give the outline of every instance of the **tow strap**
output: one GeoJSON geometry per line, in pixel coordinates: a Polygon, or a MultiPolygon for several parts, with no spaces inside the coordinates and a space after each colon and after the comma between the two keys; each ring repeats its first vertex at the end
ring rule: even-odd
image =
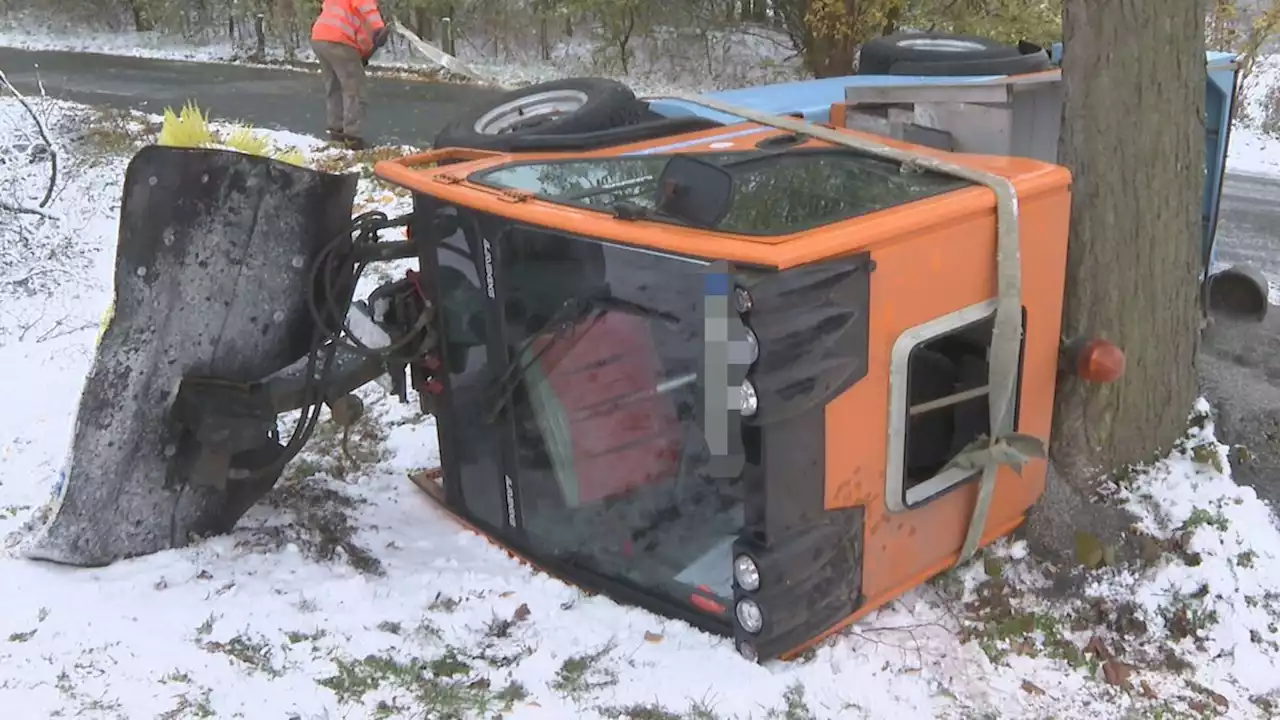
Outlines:
{"type": "Polygon", "coordinates": [[[978,494],[957,565],[967,562],[977,550],[984,531],[994,492],[997,473],[1000,465],[1009,465],[1018,472],[1029,459],[1046,457],[1044,443],[1038,438],[1013,432],[1013,410],[1022,328],[1022,319],[1018,201],[1014,187],[1007,178],[950,162],[935,156],[892,147],[860,136],[851,135],[795,118],[771,115],[696,95],[675,94],[647,98],[643,100],[677,100],[701,106],[765,126],[781,129],[860,151],[913,168],[925,169],[969,181],[989,188],[995,194],[997,214],[996,268],[997,274],[997,302],[989,360],[988,394],[991,437],[981,437],[962,450],[947,466],[982,471],[978,494]]]}

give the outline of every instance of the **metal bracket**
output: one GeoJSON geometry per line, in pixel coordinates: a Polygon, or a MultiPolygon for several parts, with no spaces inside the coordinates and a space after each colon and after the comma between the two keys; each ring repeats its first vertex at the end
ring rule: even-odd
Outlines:
{"type": "Polygon", "coordinates": [[[214,378],[187,377],[182,380],[170,412],[169,440],[165,443],[166,453],[170,458],[167,481],[172,486],[182,477],[190,477],[191,484],[225,489],[235,455],[271,444],[276,415],[266,394],[255,384],[238,383],[214,378]]]}
{"type": "Polygon", "coordinates": [[[506,202],[515,203],[520,203],[528,200],[534,196],[526,191],[512,189],[508,188],[501,191],[499,197],[506,202]]]}

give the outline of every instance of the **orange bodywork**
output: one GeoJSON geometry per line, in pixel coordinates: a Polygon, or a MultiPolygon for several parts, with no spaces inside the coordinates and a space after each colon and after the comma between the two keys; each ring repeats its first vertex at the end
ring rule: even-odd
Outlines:
{"type": "MultiPolygon", "coordinates": [[[[565,206],[469,183],[465,178],[472,172],[511,162],[565,157],[565,153],[512,155],[464,150],[446,149],[378,163],[375,174],[392,183],[449,202],[547,228],[582,233],[626,245],[782,269],[866,251],[876,267],[870,276],[868,373],[826,407],[825,508],[832,509],[862,505],[866,510],[862,590],[865,601],[857,612],[823,634],[782,656],[789,658],[956,563],[977,497],[977,483],[970,480],[914,509],[895,513],[887,507],[885,478],[889,428],[890,358],[895,342],[908,328],[996,297],[996,212],[993,192],[975,186],[795,234],[767,237],[736,235],[645,221],[620,221],[603,212],[565,206]],[[457,162],[438,167],[441,159],[457,162]]],[[[1027,315],[1017,431],[1049,441],[1056,382],[1070,203],[1070,173],[1062,167],[1028,159],[950,154],[877,137],[876,142],[937,156],[1009,178],[1018,194],[1023,306],[1027,315]]],[[[1046,463],[1037,459],[1018,473],[1002,467],[983,536],[983,546],[1015,529],[1044,490],[1046,463]]],[[[578,156],[611,156],[679,144],[682,152],[751,150],[762,139],[785,132],[747,123],[582,154],[578,156]]],[[[810,139],[804,146],[819,147],[828,144],[810,139]]]]}

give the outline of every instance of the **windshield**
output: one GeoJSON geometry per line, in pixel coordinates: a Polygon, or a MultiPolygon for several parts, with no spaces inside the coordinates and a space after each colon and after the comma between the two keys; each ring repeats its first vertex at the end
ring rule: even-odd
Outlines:
{"type": "MultiPolygon", "coordinates": [[[[806,230],[969,186],[969,182],[929,171],[904,169],[899,165],[850,150],[826,149],[695,154],[698,158],[721,165],[734,176],[734,192],[728,213],[715,230],[751,235],[782,235],[806,230]]],[[[525,191],[554,202],[604,210],[626,201],[652,210],[656,196],[656,180],[670,156],[657,154],[508,164],[473,174],[469,180],[494,187],[525,191]]],[[[656,221],[679,222],[676,218],[653,216],[656,221]]]]}
{"type": "Polygon", "coordinates": [[[495,527],[513,526],[518,539],[534,551],[690,605],[693,594],[731,598],[731,545],[743,527],[741,479],[713,479],[699,472],[708,457],[703,422],[703,263],[523,225],[492,216],[450,208],[460,216],[459,231],[444,240],[439,252],[441,297],[453,407],[449,445],[458,447],[463,500],[470,512],[495,527]],[[495,313],[485,314],[488,276],[484,258],[491,257],[495,313]]]}

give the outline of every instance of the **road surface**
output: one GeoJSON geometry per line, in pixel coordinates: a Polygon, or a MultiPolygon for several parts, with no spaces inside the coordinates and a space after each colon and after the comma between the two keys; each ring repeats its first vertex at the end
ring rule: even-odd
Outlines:
{"type": "Polygon", "coordinates": [[[1242,175],[1228,175],[1221,203],[1219,231],[1219,262],[1227,265],[1244,262],[1255,264],[1275,282],[1280,280],[1280,179],[1242,175]]]}
{"type": "MultiPolygon", "coordinates": [[[[159,113],[167,106],[177,108],[192,98],[214,118],[249,122],[256,126],[320,135],[324,132],[323,99],[317,72],[60,52],[35,52],[0,48],[0,67],[21,91],[36,93],[38,78],[50,95],[84,103],[159,113]]],[[[379,142],[425,145],[462,106],[492,97],[495,91],[472,86],[373,78],[369,88],[368,138],[379,142]]],[[[1229,174],[1224,186],[1219,229],[1219,259],[1221,263],[1253,262],[1275,281],[1280,280],[1280,180],[1229,174]]],[[[1260,494],[1280,506],[1280,478],[1266,478],[1255,483],[1260,494]]]]}
{"type": "MultiPolygon", "coordinates": [[[[0,48],[0,68],[22,93],[37,93],[41,81],[49,95],[77,102],[160,114],[167,105],[177,110],[190,98],[214,118],[246,122],[255,126],[323,136],[325,129],[323,89],[318,71],[306,71],[63,52],[42,52],[0,48]]],[[[368,140],[383,143],[428,144],[454,111],[495,94],[495,90],[471,86],[373,77],[367,93],[368,109],[365,133],[368,140]]]]}

